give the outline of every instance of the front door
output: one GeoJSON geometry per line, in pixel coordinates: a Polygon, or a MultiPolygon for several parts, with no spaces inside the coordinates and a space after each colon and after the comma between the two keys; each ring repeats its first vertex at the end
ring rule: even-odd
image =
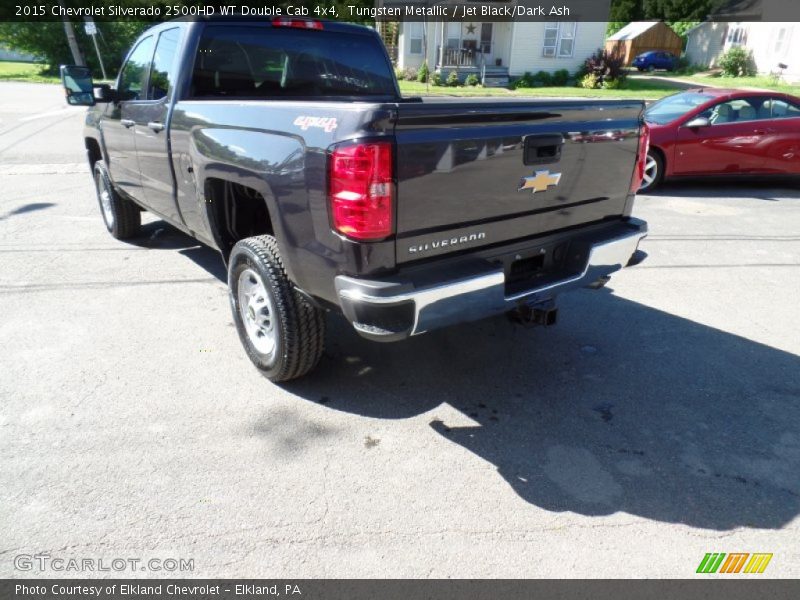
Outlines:
{"type": "Polygon", "coordinates": [[[144,202],[141,186],[140,172],[136,153],[135,132],[135,122],[146,97],[147,75],[154,47],[154,40],[152,36],[141,39],[129,56],[120,73],[117,84],[117,101],[108,106],[102,120],[102,134],[108,157],[108,166],[112,180],[119,190],[138,201],[144,202]]]}
{"type": "Polygon", "coordinates": [[[168,114],[175,81],[175,61],[180,41],[180,28],[172,28],[161,32],[158,38],[148,84],[147,103],[141,107],[135,118],[135,139],[143,193],[148,207],[166,218],[177,222],[181,221],[175,198],[174,180],[168,142],[168,114]]]}
{"type": "Polygon", "coordinates": [[[720,103],[698,115],[709,119],[711,125],[697,128],[680,127],[677,133],[674,160],[674,175],[755,173],[763,168],[765,158],[763,149],[765,132],[762,128],[764,124],[758,108],[766,99],[758,97],[749,97],[742,99],[735,99],[720,103]]]}

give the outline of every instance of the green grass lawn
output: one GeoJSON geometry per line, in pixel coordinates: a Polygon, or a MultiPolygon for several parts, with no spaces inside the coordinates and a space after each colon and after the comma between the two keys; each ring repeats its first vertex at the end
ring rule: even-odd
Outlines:
{"type": "Polygon", "coordinates": [[[639,81],[629,79],[625,84],[623,89],[611,90],[596,89],[596,90],[577,87],[545,87],[510,90],[504,88],[460,87],[435,87],[412,81],[399,81],[400,89],[404,96],[449,96],[472,97],[488,96],[499,97],[561,97],[642,99],[647,100],[655,100],[677,91],[674,87],[656,82],[648,81],[639,81]]]}
{"type": "Polygon", "coordinates": [[[758,88],[772,90],[796,95],[800,95],[800,85],[792,85],[783,83],[775,84],[768,76],[740,77],[719,77],[703,75],[691,75],[683,76],[660,72],[655,75],[660,75],[693,82],[698,84],[698,86],[708,86],[730,88],[758,88]]]}
{"type": "Polygon", "coordinates": [[[46,65],[40,64],[0,61],[0,81],[16,81],[40,83],[60,83],[58,76],[43,75],[42,72],[46,65]]]}

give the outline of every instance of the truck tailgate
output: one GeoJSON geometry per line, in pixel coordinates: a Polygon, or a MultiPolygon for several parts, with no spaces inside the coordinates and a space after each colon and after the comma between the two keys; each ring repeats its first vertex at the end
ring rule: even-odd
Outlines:
{"type": "Polygon", "coordinates": [[[643,102],[635,101],[549,100],[506,101],[494,99],[449,101],[435,99],[431,101],[399,103],[396,128],[398,188],[397,197],[397,263],[402,263],[454,252],[526,238],[608,219],[618,219],[630,211],[629,191],[636,160],[643,102]]]}

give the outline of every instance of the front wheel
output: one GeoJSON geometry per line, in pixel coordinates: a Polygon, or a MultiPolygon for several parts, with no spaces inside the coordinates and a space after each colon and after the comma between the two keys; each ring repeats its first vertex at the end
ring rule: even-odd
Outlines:
{"type": "Polygon", "coordinates": [[[642,183],[638,192],[648,192],[652,190],[660,184],[663,178],[664,170],[664,162],[659,152],[651,151],[647,153],[642,183]]]}
{"type": "Polygon", "coordinates": [[[94,178],[96,193],[102,216],[107,229],[115,238],[121,240],[133,237],[139,233],[141,224],[141,214],[138,206],[131,201],[119,195],[114,188],[104,162],[99,161],[94,164],[94,178]]]}
{"type": "Polygon", "coordinates": [[[228,279],[231,307],[239,337],[251,361],[271,381],[280,382],[298,378],[310,372],[318,363],[324,348],[325,324],[322,310],[314,306],[293,287],[285,272],[276,239],[272,236],[265,235],[243,239],[235,245],[229,258],[228,279]]]}

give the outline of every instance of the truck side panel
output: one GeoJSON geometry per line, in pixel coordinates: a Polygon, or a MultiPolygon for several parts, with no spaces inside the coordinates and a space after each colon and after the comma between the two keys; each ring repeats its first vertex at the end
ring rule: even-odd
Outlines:
{"type": "Polygon", "coordinates": [[[178,203],[189,228],[208,240],[215,239],[209,218],[205,182],[209,177],[235,182],[258,191],[266,202],[292,280],[303,289],[314,290],[315,295],[331,302],[336,302],[333,274],[385,272],[394,268],[394,241],[358,244],[336,234],[331,230],[327,200],[327,151],[332,144],[354,138],[390,136],[393,129],[393,107],[363,103],[335,103],[272,101],[267,102],[230,100],[223,103],[215,101],[180,101],[175,107],[171,126],[173,162],[177,176],[178,203]]]}

